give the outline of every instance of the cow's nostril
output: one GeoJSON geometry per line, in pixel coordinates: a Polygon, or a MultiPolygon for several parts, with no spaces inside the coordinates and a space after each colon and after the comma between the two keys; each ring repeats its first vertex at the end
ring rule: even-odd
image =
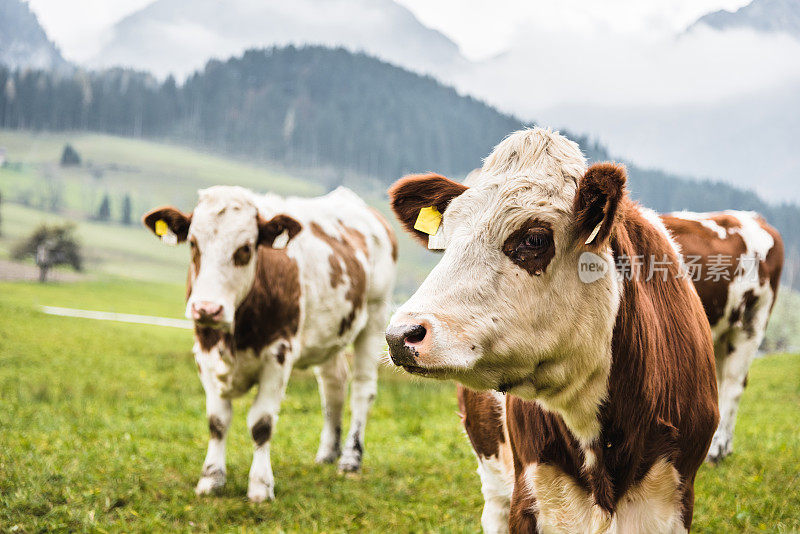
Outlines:
{"type": "Polygon", "coordinates": [[[405,337],[405,342],[415,344],[419,343],[423,341],[427,333],[427,331],[425,327],[421,325],[414,325],[407,333],[405,337]]]}

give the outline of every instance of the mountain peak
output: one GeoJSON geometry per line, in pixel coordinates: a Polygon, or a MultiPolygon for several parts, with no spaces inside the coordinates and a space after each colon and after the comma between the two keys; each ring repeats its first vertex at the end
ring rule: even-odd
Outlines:
{"type": "Polygon", "coordinates": [[[48,38],[34,13],[32,13],[27,3],[20,0],[0,0],[0,63],[14,69],[21,69],[30,68],[34,69],[55,70],[65,69],[68,65],[57,48],[48,38]]]}
{"type": "Polygon", "coordinates": [[[334,47],[341,46],[352,51],[361,51],[406,68],[426,73],[441,73],[443,66],[452,66],[464,61],[456,44],[439,32],[423,25],[409,10],[392,0],[231,0],[224,2],[217,0],[195,0],[190,11],[182,0],[158,0],[123,19],[113,27],[111,39],[93,63],[97,66],[126,66],[149,70],[161,76],[171,73],[182,76],[202,67],[211,57],[220,59],[240,54],[248,48],[276,46],[312,44],[334,47]]]}
{"type": "Polygon", "coordinates": [[[709,13],[697,20],[689,29],[693,28],[699,25],[705,25],[720,30],[739,28],[746,28],[765,33],[785,33],[800,40],[800,0],[754,0],[734,12],[722,10],[709,13]]]}

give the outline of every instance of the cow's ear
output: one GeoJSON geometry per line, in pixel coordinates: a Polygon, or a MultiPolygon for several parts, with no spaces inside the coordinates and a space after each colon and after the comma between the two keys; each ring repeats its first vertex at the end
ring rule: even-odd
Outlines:
{"type": "Polygon", "coordinates": [[[410,175],[400,179],[391,186],[388,192],[392,209],[406,231],[425,245],[428,246],[428,234],[415,229],[414,227],[422,208],[435,207],[442,215],[451,201],[469,188],[464,185],[437,174],[431,174],[410,175]]]}
{"type": "Polygon", "coordinates": [[[170,206],[155,209],[144,215],[142,219],[143,224],[151,230],[156,235],[163,238],[165,234],[165,230],[169,229],[177,238],[178,243],[185,241],[187,237],[192,218],[192,214],[186,214],[175,208],[170,206]]]}
{"type": "Polygon", "coordinates": [[[625,167],[619,164],[611,163],[598,163],[590,166],[585,175],[580,181],[573,205],[576,228],[576,236],[580,244],[595,249],[599,248],[605,244],[612,232],[615,222],[619,204],[625,194],[625,187],[627,179],[625,167]]]}
{"type": "Polygon", "coordinates": [[[288,242],[298,234],[302,229],[302,225],[297,220],[290,216],[285,214],[279,214],[268,220],[264,219],[261,215],[257,215],[257,222],[259,231],[258,236],[258,245],[262,245],[277,248],[284,248],[288,242]]]}

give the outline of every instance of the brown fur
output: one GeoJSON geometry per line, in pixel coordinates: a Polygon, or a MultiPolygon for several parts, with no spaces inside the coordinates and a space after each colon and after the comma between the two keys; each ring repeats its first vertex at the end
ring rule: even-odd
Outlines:
{"type": "Polygon", "coordinates": [[[717,233],[696,221],[683,219],[663,214],[662,220],[679,245],[684,256],[700,256],[699,264],[704,267],[699,278],[693,282],[703,304],[709,322],[713,327],[722,317],[727,303],[729,286],[735,272],[737,260],[741,254],[746,253],[746,246],[741,236],[737,234],[730,234],[724,239],[720,239],[717,233]],[[719,271],[725,274],[718,280],[706,280],[705,266],[710,263],[709,256],[722,255],[730,260],[730,266],[719,267],[719,271]]]}
{"type": "Polygon", "coordinates": [[[253,349],[257,355],[262,349],[278,339],[290,339],[295,335],[299,326],[301,290],[297,262],[286,254],[285,250],[277,250],[262,246],[257,249],[258,254],[254,286],[235,312],[235,326],[232,338],[233,347],[237,350],[253,349]]]}
{"type": "Polygon", "coordinates": [[[498,456],[500,445],[506,442],[503,430],[503,408],[492,393],[475,391],[459,385],[457,389],[458,406],[462,422],[475,452],[480,456],[486,458],[494,456],[498,456]]]}
{"type": "Polygon", "coordinates": [[[774,240],[774,244],[768,253],[766,258],[759,263],[759,275],[762,285],[768,278],[774,297],[772,303],[773,307],[777,296],[784,260],[784,245],[780,233],[761,218],[759,218],[759,225],[770,234],[774,240]]]}
{"type": "Polygon", "coordinates": [[[177,237],[178,242],[186,241],[193,214],[186,214],[171,206],[167,206],[153,210],[144,215],[142,219],[143,224],[155,233],[155,225],[158,220],[164,220],[170,229],[177,237]]]}
{"type": "Polygon", "coordinates": [[[351,312],[341,320],[339,332],[340,337],[351,328],[357,313],[364,304],[366,289],[366,274],[362,265],[354,253],[362,245],[366,248],[363,234],[354,230],[342,232],[342,237],[337,238],[330,236],[316,223],[311,223],[311,230],[314,235],[326,243],[332,250],[332,254],[329,258],[331,269],[331,283],[334,288],[343,282],[343,273],[341,265],[343,265],[350,281],[350,285],[345,293],[345,297],[352,305],[351,312]]]}
{"type": "Polygon", "coordinates": [[[395,182],[388,191],[392,209],[406,231],[427,246],[428,235],[413,228],[421,209],[425,207],[435,206],[439,212],[444,213],[451,200],[466,191],[468,187],[437,174],[424,174],[420,175],[409,175],[395,182]]]}
{"type": "Polygon", "coordinates": [[[576,224],[577,238],[582,243],[590,236],[597,226],[601,224],[600,229],[588,247],[596,250],[602,247],[610,235],[616,220],[616,216],[619,203],[624,194],[626,179],[626,171],[623,165],[605,162],[591,165],[582,179],[574,200],[573,209],[576,224]]]}
{"type": "MultiPolygon", "coordinates": [[[[610,244],[615,255],[663,257],[665,253],[672,261],[668,278],[654,277],[648,281],[633,279],[624,281],[624,293],[613,334],[612,348],[613,358],[608,384],[608,398],[600,409],[601,439],[592,447],[598,461],[588,474],[582,470],[583,456],[579,446],[559,416],[545,411],[535,404],[511,396],[508,401],[508,424],[518,483],[524,466],[533,463],[553,464],[572,477],[587,490],[592,492],[599,506],[611,513],[630,486],[639,481],[659,458],[667,458],[681,475],[684,525],[689,529],[692,517],[694,475],[702,463],[718,420],[713,352],[709,327],[703,316],[701,303],[686,281],[676,279],[678,262],[666,239],[641,217],[630,200],[624,198],[619,207],[621,223],[614,228],[610,244]]],[[[511,530],[522,531],[535,525],[535,517],[527,511],[533,497],[515,490],[512,506],[511,530]]]]}

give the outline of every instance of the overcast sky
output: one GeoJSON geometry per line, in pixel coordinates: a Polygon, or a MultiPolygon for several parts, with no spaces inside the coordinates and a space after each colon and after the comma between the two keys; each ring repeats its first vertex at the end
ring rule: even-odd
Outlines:
{"type": "MultiPolygon", "coordinates": [[[[464,55],[471,59],[483,59],[503,51],[518,35],[542,29],[662,35],[679,31],[704,13],[722,8],[732,10],[747,4],[748,0],[457,0],[396,0],[414,12],[423,23],[444,33],[459,45],[464,55]]],[[[99,47],[104,30],[118,20],[154,0],[28,0],[48,33],[69,59],[80,61],[88,59],[99,47]]]]}

